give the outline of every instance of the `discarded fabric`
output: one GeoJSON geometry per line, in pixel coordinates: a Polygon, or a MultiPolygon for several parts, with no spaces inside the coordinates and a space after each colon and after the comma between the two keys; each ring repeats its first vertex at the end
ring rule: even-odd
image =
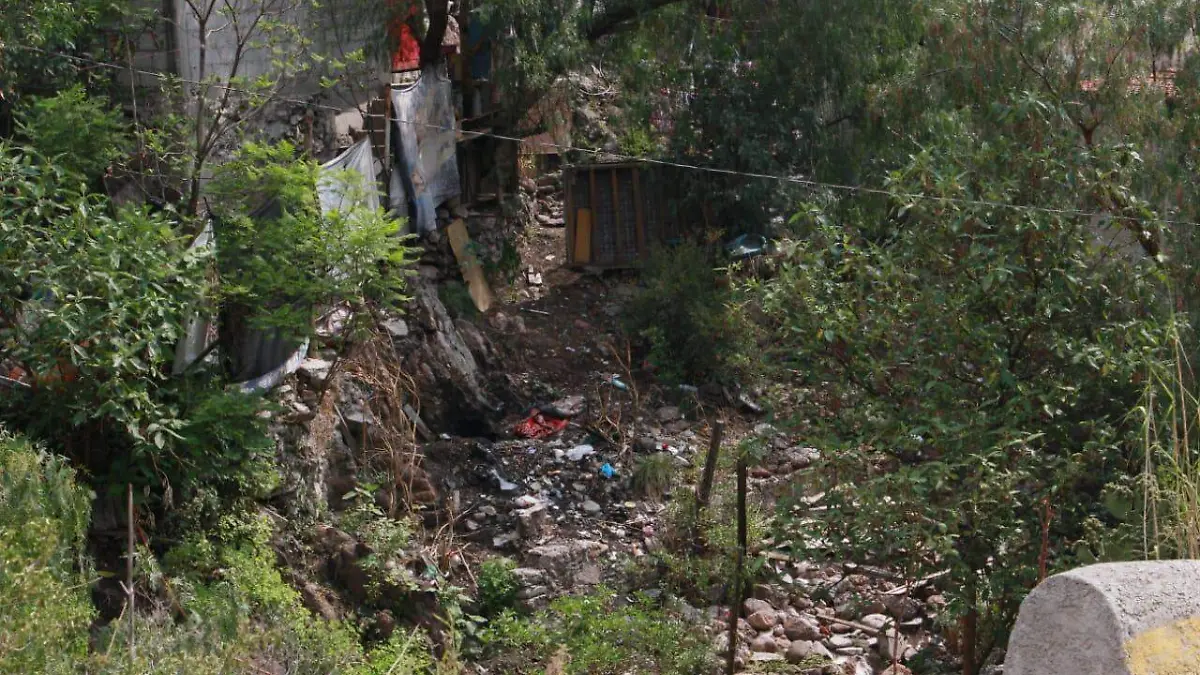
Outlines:
{"type": "Polygon", "coordinates": [[[407,212],[406,203],[411,202],[414,208],[417,233],[424,234],[436,229],[436,208],[446,200],[459,195],[460,191],[456,152],[456,120],[451,95],[451,82],[436,68],[426,68],[413,86],[392,91],[395,130],[396,162],[392,183],[391,207],[402,214],[407,212]]]}
{"type": "Polygon", "coordinates": [[[584,407],[585,403],[583,396],[575,395],[562,398],[549,405],[541,408],[544,412],[552,415],[556,417],[567,418],[573,417],[581,413],[584,407]]]}
{"type": "Polygon", "coordinates": [[[515,435],[522,438],[537,439],[546,438],[562,431],[567,425],[569,421],[545,413],[535,408],[527,418],[515,425],[513,431],[515,435]]]}
{"type": "Polygon", "coordinates": [[[570,461],[577,462],[594,453],[595,452],[593,446],[584,444],[575,447],[567,451],[566,456],[570,461]]]}

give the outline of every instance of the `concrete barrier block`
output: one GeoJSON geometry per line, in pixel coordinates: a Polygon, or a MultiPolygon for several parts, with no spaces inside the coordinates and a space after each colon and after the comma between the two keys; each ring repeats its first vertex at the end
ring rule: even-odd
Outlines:
{"type": "Polygon", "coordinates": [[[1200,560],[1098,564],[1049,577],[1029,594],[1022,604],[1009,643],[1004,670],[1005,675],[1200,675],[1200,560]]]}

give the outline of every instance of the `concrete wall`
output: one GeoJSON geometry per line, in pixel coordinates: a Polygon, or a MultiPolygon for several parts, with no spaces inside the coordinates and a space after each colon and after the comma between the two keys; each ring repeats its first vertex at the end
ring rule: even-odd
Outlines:
{"type": "Polygon", "coordinates": [[[1200,675],[1200,561],[1170,561],[1103,564],[1093,565],[1050,577],[1037,587],[1023,603],[1009,642],[1004,675],[1200,675]]]}

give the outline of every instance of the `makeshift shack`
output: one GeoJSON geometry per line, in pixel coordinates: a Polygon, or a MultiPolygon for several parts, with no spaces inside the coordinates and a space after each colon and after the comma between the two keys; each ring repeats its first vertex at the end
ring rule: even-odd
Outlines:
{"type": "Polygon", "coordinates": [[[667,244],[682,237],[682,231],[675,206],[679,183],[667,168],[637,162],[569,166],[563,170],[566,196],[566,256],[568,265],[609,269],[637,267],[655,244],[667,244]]]}

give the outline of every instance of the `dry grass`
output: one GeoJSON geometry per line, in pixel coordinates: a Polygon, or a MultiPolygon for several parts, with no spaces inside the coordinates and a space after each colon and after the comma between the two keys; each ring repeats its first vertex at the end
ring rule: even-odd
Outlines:
{"type": "Polygon", "coordinates": [[[1150,374],[1146,382],[1142,404],[1137,411],[1141,416],[1144,457],[1143,476],[1143,552],[1146,558],[1180,557],[1200,558],[1200,396],[1197,392],[1196,379],[1178,332],[1173,335],[1173,365],[1150,374]]]}

